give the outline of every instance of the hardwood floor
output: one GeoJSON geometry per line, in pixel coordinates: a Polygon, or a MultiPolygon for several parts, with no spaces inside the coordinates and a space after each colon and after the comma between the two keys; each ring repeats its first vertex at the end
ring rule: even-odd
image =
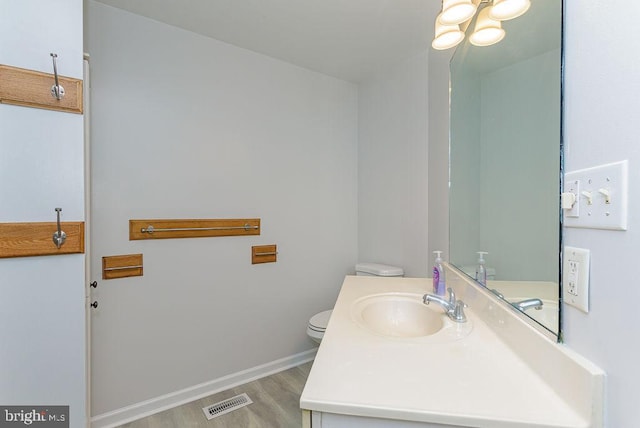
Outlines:
{"type": "Polygon", "coordinates": [[[313,362],[309,362],[302,365],[183,405],[121,426],[120,428],[176,428],[180,427],[227,428],[298,428],[302,426],[301,411],[299,407],[299,399],[313,362]],[[202,408],[243,393],[247,394],[254,403],[210,420],[206,419],[202,408]]]}

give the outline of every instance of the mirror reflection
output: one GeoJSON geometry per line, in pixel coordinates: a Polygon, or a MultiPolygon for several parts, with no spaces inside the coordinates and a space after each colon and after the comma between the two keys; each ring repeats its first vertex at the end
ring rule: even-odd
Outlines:
{"type": "Polygon", "coordinates": [[[468,39],[475,25],[471,22],[464,42],[458,46],[451,62],[450,195],[450,263],[482,283],[486,274],[486,286],[511,303],[514,309],[534,319],[554,334],[559,335],[560,220],[559,193],[561,166],[561,48],[562,0],[536,0],[524,15],[501,23],[506,35],[498,44],[482,47],[471,44],[468,39]]]}

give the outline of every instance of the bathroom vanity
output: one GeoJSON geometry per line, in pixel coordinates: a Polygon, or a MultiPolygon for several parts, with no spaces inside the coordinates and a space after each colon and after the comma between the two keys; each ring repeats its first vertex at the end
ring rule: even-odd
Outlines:
{"type": "Polygon", "coordinates": [[[454,324],[434,302],[425,308],[420,297],[433,290],[429,279],[346,277],[300,401],[305,426],[328,428],[370,427],[421,428],[602,428],[604,372],[558,342],[562,335],[559,313],[561,290],[558,256],[560,252],[559,189],[561,178],[562,1],[532,2],[525,16],[503,24],[510,37],[490,48],[461,44],[451,61],[449,175],[449,260],[456,266],[474,265],[477,253],[489,252],[488,263],[499,273],[485,287],[449,265],[445,265],[447,284],[469,306],[464,310],[468,322],[454,324]],[[509,209],[504,209],[507,194],[509,209]]]}
{"type": "Polygon", "coordinates": [[[447,285],[455,290],[457,297],[467,303],[465,323],[456,323],[446,316],[442,308],[433,303],[423,308],[422,295],[433,289],[428,278],[379,278],[348,276],[345,280],[301,398],[305,426],[328,428],[343,427],[473,427],[496,428],[536,427],[557,428],[596,428],[602,426],[603,372],[592,364],[541,333],[488,291],[474,286],[469,278],[446,265],[447,285]],[[411,321],[434,323],[420,311],[433,311],[439,317],[432,329],[412,330],[411,321]],[[385,310],[397,311],[394,315],[385,314],[385,310]]]}

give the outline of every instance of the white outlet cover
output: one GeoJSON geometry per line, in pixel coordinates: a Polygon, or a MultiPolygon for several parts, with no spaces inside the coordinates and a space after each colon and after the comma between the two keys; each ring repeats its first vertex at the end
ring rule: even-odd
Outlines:
{"type": "Polygon", "coordinates": [[[567,304],[573,306],[586,313],[589,313],[589,280],[590,258],[590,251],[587,249],[565,246],[563,254],[563,301],[567,304]]]}
{"type": "Polygon", "coordinates": [[[572,210],[565,210],[563,218],[563,227],[569,227],[614,230],[627,230],[627,210],[628,186],[627,182],[628,170],[627,160],[564,173],[564,192],[570,191],[579,183],[578,201],[572,210]],[[608,204],[604,192],[606,191],[610,195],[608,204]]]}

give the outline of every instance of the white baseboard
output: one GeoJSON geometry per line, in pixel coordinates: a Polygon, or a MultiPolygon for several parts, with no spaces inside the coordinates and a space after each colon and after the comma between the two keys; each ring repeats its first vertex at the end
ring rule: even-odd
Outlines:
{"type": "Polygon", "coordinates": [[[174,392],[95,416],[91,418],[91,428],[112,428],[174,407],[214,394],[285,370],[313,360],[317,351],[316,348],[229,375],[174,392]]]}

